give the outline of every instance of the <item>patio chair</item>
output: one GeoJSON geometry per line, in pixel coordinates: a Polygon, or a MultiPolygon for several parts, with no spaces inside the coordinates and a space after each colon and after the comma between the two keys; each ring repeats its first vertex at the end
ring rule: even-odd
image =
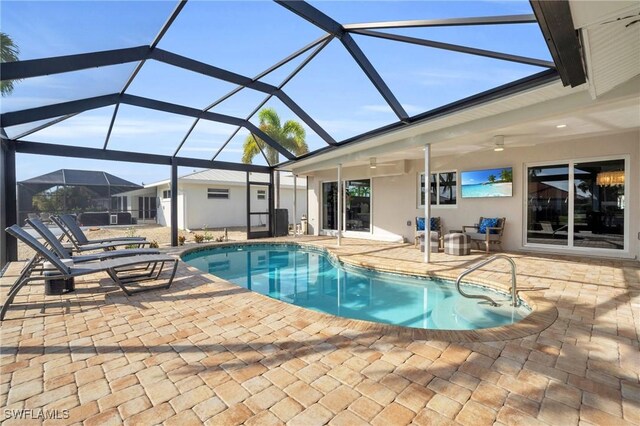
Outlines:
{"type": "MultiPolygon", "coordinates": [[[[415,226],[414,247],[417,247],[421,236],[424,235],[425,221],[423,217],[415,217],[415,226]]],[[[437,231],[439,240],[442,236],[442,222],[440,217],[430,217],[430,231],[437,231]]]]}
{"type": "Polygon", "coordinates": [[[486,253],[489,253],[491,245],[501,246],[501,240],[506,222],[506,218],[488,218],[480,217],[478,224],[463,226],[463,233],[467,234],[471,237],[471,242],[476,244],[480,249],[480,245],[484,243],[486,253]],[[473,232],[468,232],[468,229],[476,230],[473,232]]]}
{"type": "Polygon", "coordinates": [[[92,274],[99,272],[106,272],[115,283],[128,295],[163,288],[169,288],[172,284],[177,270],[178,260],[168,255],[156,254],[139,255],[107,259],[102,261],[68,265],[35,238],[17,225],[9,226],[5,231],[18,239],[34,250],[40,256],[51,264],[51,271],[43,275],[22,277],[20,281],[12,286],[0,311],[0,321],[4,320],[7,310],[22,287],[31,282],[35,281],[56,280],[60,279],[65,280],[80,276],[92,274]],[[162,272],[165,264],[173,262],[173,267],[167,283],[129,289],[128,284],[151,280],[157,280],[162,272]],[[149,273],[130,275],[132,268],[146,267],[148,272],[149,265],[153,265],[149,273]]]}
{"type": "Polygon", "coordinates": [[[47,212],[44,212],[39,215],[39,219],[44,223],[51,223],[51,214],[47,212]]]}
{"type": "Polygon", "coordinates": [[[51,216],[51,218],[59,227],[67,238],[72,244],[77,252],[78,251],[111,250],[119,246],[138,246],[138,248],[151,244],[143,237],[117,237],[93,240],[88,239],[72,215],[62,215],[60,216],[51,216]]]}
{"type": "Polygon", "coordinates": [[[557,235],[561,235],[566,237],[568,234],[567,230],[569,225],[564,225],[554,230],[551,222],[539,222],[541,229],[534,232],[547,235],[552,235],[553,239],[557,235]]]}
{"type": "Polygon", "coordinates": [[[38,214],[36,213],[27,213],[27,219],[25,219],[25,223],[27,223],[27,220],[30,219],[36,219],[38,218],[38,214]]]}
{"type": "MultiPolygon", "coordinates": [[[[104,252],[85,255],[78,255],[72,256],[69,249],[63,246],[61,242],[56,237],[42,221],[35,219],[27,219],[27,223],[43,238],[46,246],[51,250],[60,258],[64,260],[71,260],[75,263],[80,263],[122,257],[149,254],[159,254],[160,250],[148,248],[142,248],[104,251],[104,252]]],[[[16,285],[23,278],[30,275],[41,267],[44,259],[36,253],[29,261],[22,270],[18,280],[13,284],[16,285]]]]}
{"type": "Polygon", "coordinates": [[[27,219],[27,221],[40,235],[49,246],[52,251],[62,259],[69,259],[74,261],[74,263],[79,263],[98,260],[103,260],[111,258],[123,257],[146,254],[158,254],[161,252],[157,249],[147,248],[140,248],[113,250],[97,253],[85,255],[71,255],[70,251],[65,247],[61,243],[43,222],[36,219],[27,219]]]}

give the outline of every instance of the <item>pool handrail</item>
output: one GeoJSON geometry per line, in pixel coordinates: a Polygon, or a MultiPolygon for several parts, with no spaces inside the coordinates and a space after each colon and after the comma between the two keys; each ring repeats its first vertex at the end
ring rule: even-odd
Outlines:
{"type": "Polygon", "coordinates": [[[488,296],[484,295],[472,295],[463,292],[460,286],[462,279],[469,274],[494,261],[500,259],[505,259],[511,264],[511,293],[512,301],[511,306],[516,307],[518,306],[518,301],[516,291],[516,265],[512,258],[508,256],[500,254],[496,254],[470,267],[459,275],[456,281],[456,289],[463,297],[470,298],[477,298],[487,300],[493,306],[499,306],[496,302],[488,296]]]}

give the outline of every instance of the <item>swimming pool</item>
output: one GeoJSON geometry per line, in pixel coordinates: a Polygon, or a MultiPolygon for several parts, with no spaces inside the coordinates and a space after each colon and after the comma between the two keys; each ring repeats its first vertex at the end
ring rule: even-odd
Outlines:
{"type": "Polygon", "coordinates": [[[519,321],[531,313],[530,308],[522,303],[516,308],[510,306],[510,295],[476,285],[462,285],[466,293],[488,295],[499,303],[499,307],[492,307],[484,302],[459,296],[452,281],[415,277],[374,271],[342,264],[320,249],[307,248],[294,244],[269,244],[261,243],[224,246],[189,252],[183,255],[184,261],[202,271],[210,273],[242,287],[297,306],[342,317],[417,328],[447,330],[470,330],[508,325],[519,321]]]}

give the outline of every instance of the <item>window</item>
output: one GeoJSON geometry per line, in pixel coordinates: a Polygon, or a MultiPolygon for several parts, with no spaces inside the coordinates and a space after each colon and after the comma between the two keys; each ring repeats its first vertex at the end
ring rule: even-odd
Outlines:
{"type": "Polygon", "coordinates": [[[322,184],[322,228],[328,230],[337,230],[337,220],[338,210],[337,206],[338,194],[338,187],[337,182],[326,182],[322,184]]]}
{"type": "Polygon", "coordinates": [[[258,190],[257,193],[257,199],[260,200],[265,200],[266,198],[266,190],[258,190]]]}
{"type": "Polygon", "coordinates": [[[138,197],[138,219],[156,219],[157,208],[156,197],[144,197],[140,196],[142,197],[138,197]]]}
{"type": "Polygon", "coordinates": [[[111,210],[114,211],[127,211],[128,208],[127,203],[127,196],[113,196],[111,200],[111,210]]]}
{"type": "MultiPolygon", "coordinates": [[[[454,170],[453,172],[439,172],[431,174],[430,179],[430,201],[431,205],[457,205],[457,174],[454,170]]],[[[419,192],[418,197],[419,203],[419,207],[423,207],[425,199],[425,173],[419,173],[419,192]]]]}
{"type": "Polygon", "coordinates": [[[162,197],[163,199],[167,199],[171,198],[171,190],[163,190],[162,193],[162,197]]]}
{"type": "Polygon", "coordinates": [[[571,161],[563,163],[527,167],[527,229],[526,242],[530,244],[557,245],[579,248],[625,250],[625,219],[627,212],[625,205],[625,159],[608,160],[571,161]]]}
{"type": "Polygon", "coordinates": [[[368,178],[363,180],[353,180],[345,182],[345,210],[346,214],[345,229],[356,231],[370,231],[371,205],[371,184],[368,178]]]}
{"type": "Polygon", "coordinates": [[[210,199],[228,199],[229,197],[229,189],[209,188],[207,190],[207,198],[210,199]]]}

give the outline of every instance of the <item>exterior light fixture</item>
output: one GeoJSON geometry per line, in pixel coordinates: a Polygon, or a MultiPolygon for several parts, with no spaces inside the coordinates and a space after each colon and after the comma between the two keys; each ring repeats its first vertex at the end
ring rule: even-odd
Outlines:
{"type": "Polygon", "coordinates": [[[560,129],[568,127],[567,126],[567,124],[559,124],[555,126],[557,127],[556,128],[560,129]]]}
{"type": "Polygon", "coordinates": [[[371,158],[370,159],[370,167],[371,169],[375,169],[377,167],[376,163],[376,159],[377,158],[373,157],[371,158]]]}
{"type": "Polygon", "coordinates": [[[500,135],[496,135],[498,136],[494,136],[494,150],[495,152],[499,152],[504,151],[504,136],[500,135]]]}

